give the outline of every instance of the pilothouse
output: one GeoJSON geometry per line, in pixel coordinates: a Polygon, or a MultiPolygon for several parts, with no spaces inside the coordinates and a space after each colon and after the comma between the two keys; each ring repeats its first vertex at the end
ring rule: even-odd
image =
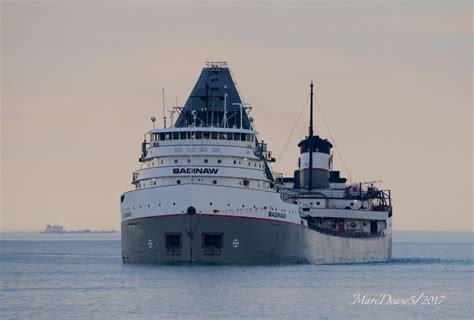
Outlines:
{"type": "Polygon", "coordinates": [[[121,195],[122,245],[122,256],[124,263],[174,264],[179,263],[239,264],[328,263],[382,261],[391,258],[391,232],[392,210],[390,192],[377,189],[374,185],[350,184],[332,168],[332,144],[327,140],[313,135],[313,87],[311,83],[310,134],[298,144],[300,151],[298,166],[293,177],[284,177],[271,171],[270,164],[275,160],[253,127],[253,118],[249,115],[251,108],[243,102],[226,62],[209,62],[203,69],[184,107],[175,107],[173,111],[179,113],[176,122],[167,127],[156,128],[156,118],[152,118],[153,128],[146,133],[140,158],[141,168],[133,172],[132,183],[135,187],[121,195]]]}

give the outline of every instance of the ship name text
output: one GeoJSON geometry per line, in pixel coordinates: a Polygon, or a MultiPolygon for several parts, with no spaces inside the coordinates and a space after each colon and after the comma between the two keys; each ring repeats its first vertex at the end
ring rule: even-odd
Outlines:
{"type": "Polygon", "coordinates": [[[286,214],[284,213],[272,212],[268,212],[268,216],[271,217],[281,218],[282,219],[286,219],[286,214]]]}
{"type": "Polygon", "coordinates": [[[218,168],[173,168],[173,174],[217,174],[219,170],[218,168]]]}

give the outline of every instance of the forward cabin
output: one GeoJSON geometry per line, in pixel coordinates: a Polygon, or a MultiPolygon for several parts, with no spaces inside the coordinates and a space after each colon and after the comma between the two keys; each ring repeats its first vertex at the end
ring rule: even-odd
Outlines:
{"type": "Polygon", "coordinates": [[[255,138],[255,131],[247,129],[203,128],[196,128],[192,127],[182,128],[171,127],[166,129],[151,129],[147,134],[148,139],[142,144],[143,150],[140,160],[143,164],[144,168],[135,172],[133,176],[133,182],[137,189],[175,184],[186,184],[193,183],[250,188],[269,189],[274,186],[265,174],[265,166],[268,153],[261,151],[266,148],[265,143],[258,143],[255,138]]]}

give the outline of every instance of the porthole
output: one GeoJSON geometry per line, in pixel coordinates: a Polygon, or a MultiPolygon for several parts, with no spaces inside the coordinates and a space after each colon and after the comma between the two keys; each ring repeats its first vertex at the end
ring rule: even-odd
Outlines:
{"type": "Polygon", "coordinates": [[[148,206],[149,207],[150,207],[149,203],[148,206]]]}
{"type": "Polygon", "coordinates": [[[248,166],[251,166],[251,162],[248,162],[248,166]]]}
{"type": "Polygon", "coordinates": [[[142,208],[141,204],[139,207],[142,208]]]}
{"type": "Polygon", "coordinates": [[[208,203],[212,206],[213,203],[212,202],[208,203]]]}
{"type": "Polygon", "coordinates": [[[319,200],[318,202],[316,202],[317,205],[321,205],[320,204],[319,200]]]}
{"type": "Polygon", "coordinates": [[[349,204],[352,206],[355,204],[351,203],[349,204]]]}
{"type": "Polygon", "coordinates": [[[244,208],[244,204],[242,204],[242,208],[244,208]]]}
{"type": "Polygon", "coordinates": [[[217,184],[217,181],[215,180],[213,180],[213,184],[217,184]]]}
{"type": "Polygon", "coordinates": [[[187,163],[191,163],[191,159],[187,159],[187,163]]]}
{"type": "Polygon", "coordinates": [[[159,207],[161,207],[161,203],[159,203],[159,207]]]}
{"type": "Polygon", "coordinates": [[[181,184],[181,180],[177,180],[177,184],[181,184]]]}
{"type": "Polygon", "coordinates": [[[204,163],[208,163],[208,159],[204,159],[204,163]]]}
{"type": "Polygon", "coordinates": [[[254,167],[258,166],[256,165],[258,164],[254,163],[254,167]]]}
{"type": "Polygon", "coordinates": [[[230,203],[228,203],[228,208],[230,205],[230,203]]]}
{"type": "Polygon", "coordinates": [[[233,162],[234,166],[237,162],[235,159],[233,162]]]}
{"type": "Polygon", "coordinates": [[[221,164],[219,163],[222,163],[222,161],[223,160],[219,159],[218,158],[217,163],[221,164]]]}
{"type": "Polygon", "coordinates": [[[156,180],[154,183],[155,187],[156,185],[156,180]]]}
{"type": "Polygon", "coordinates": [[[174,159],[174,163],[177,164],[178,163],[178,159],[174,159]]]}
{"type": "Polygon", "coordinates": [[[173,201],[173,205],[176,205],[175,201],[174,203],[173,201]]]}

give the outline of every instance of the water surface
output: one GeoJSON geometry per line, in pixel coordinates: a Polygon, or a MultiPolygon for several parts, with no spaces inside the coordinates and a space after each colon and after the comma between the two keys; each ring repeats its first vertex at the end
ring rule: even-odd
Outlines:
{"type": "Polygon", "coordinates": [[[350,265],[309,265],[252,267],[206,266],[143,266],[122,264],[119,240],[66,239],[55,237],[41,240],[0,240],[0,312],[2,319],[60,319],[83,318],[91,319],[118,318],[140,319],[147,318],[199,319],[220,318],[353,319],[460,318],[473,318],[473,243],[460,241],[425,241],[417,242],[400,240],[394,243],[394,257],[391,262],[350,265]],[[440,305],[408,305],[352,304],[355,293],[375,297],[385,293],[395,298],[417,296],[421,294],[446,297],[440,305]]]}

